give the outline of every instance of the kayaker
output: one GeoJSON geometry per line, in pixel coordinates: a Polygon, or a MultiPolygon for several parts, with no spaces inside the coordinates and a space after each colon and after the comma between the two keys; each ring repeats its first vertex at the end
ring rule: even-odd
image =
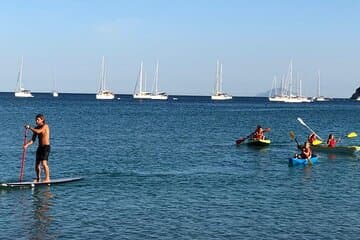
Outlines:
{"type": "Polygon", "coordinates": [[[317,139],[317,137],[315,133],[314,132],[312,133],[308,136],[308,141],[312,146],[313,144],[317,139]]]}
{"type": "Polygon", "coordinates": [[[335,147],[337,142],[333,134],[329,134],[329,136],[327,142],[327,146],[332,148],[335,147]]]}
{"type": "Polygon", "coordinates": [[[301,152],[300,154],[296,154],[295,157],[302,159],[310,159],[312,155],[312,151],[310,145],[309,141],[305,142],[303,147],[301,148],[301,152]]]}
{"type": "Polygon", "coordinates": [[[270,131],[270,128],[266,128],[264,129],[259,125],[257,125],[256,130],[253,132],[252,137],[253,139],[260,140],[264,140],[265,138],[265,137],[264,133],[270,131]]]}

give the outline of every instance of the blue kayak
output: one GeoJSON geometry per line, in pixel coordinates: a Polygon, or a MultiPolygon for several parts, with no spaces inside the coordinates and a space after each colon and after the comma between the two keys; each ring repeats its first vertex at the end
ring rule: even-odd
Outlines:
{"type": "MultiPolygon", "coordinates": [[[[289,158],[289,165],[293,166],[294,165],[307,165],[309,164],[309,160],[305,159],[304,159],[293,157],[294,158],[289,158]]],[[[318,156],[316,155],[314,155],[310,158],[312,163],[316,163],[318,159],[318,156]]]]}

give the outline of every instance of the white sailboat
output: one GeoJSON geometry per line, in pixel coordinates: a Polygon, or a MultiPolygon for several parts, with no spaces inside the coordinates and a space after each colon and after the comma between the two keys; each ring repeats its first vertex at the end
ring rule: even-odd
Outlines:
{"type": "Polygon", "coordinates": [[[155,73],[154,80],[154,87],[155,89],[152,95],[151,94],[151,99],[156,100],[166,100],[168,99],[168,95],[164,92],[162,92],[158,91],[158,86],[159,70],[159,64],[157,60],[155,73]]]}
{"type": "Polygon", "coordinates": [[[53,97],[58,97],[59,95],[58,91],[54,90],[52,93],[53,97]]]}
{"type": "Polygon", "coordinates": [[[19,70],[17,83],[15,91],[15,97],[19,97],[26,98],[33,97],[30,90],[27,90],[22,87],[22,83],[23,67],[23,56],[21,59],[21,63],[20,70],[19,70]]]}
{"type": "Polygon", "coordinates": [[[135,99],[152,99],[152,95],[151,92],[147,92],[146,89],[146,80],[143,79],[144,76],[143,71],[143,62],[141,62],[139,74],[139,76],[135,86],[133,97],[135,99]]]}
{"type": "Polygon", "coordinates": [[[105,63],[104,56],[102,58],[101,66],[100,81],[100,85],[99,90],[96,95],[96,99],[103,100],[109,100],[114,99],[115,96],[110,90],[106,89],[105,81],[106,79],[105,67],[105,63]]]}
{"type": "Polygon", "coordinates": [[[216,78],[214,94],[211,97],[212,100],[231,100],[232,98],[232,96],[227,94],[222,91],[222,85],[223,81],[222,76],[222,64],[218,63],[220,62],[218,60],[217,63],[216,78]]]}
{"type": "Polygon", "coordinates": [[[281,87],[281,94],[279,95],[269,96],[269,101],[273,101],[289,103],[296,103],[311,102],[312,100],[304,96],[302,96],[301,89],[301,79],[298,79],[299,84],[298,86],[297,93],[293,93],[293,73],[292,60],[290,60],[289,69],[284,86],[281,87]],[[285,90],[282,89],[286,88],[285,89],[285,90]]]}
{"type": "Polygon", "coordinates": [[[318,70],[317,73],[317,97],[314,98],[314,100],[319,102],[322,101],[327,101],[330,99],[323,97],[325,96],[321,96],[320,91],[320,70],[318,70]]]}
{"type": "Polygon", "coordinates": [[[269,101],[276,102],[284,102],[287,97],[288,96],[284,95],[284,90],[283,86],[284,82],[283,80],[285,79],[282,79],[281,84],[280,93],[277,92],[278,89],[277,84],[277,79],[275,75],[274,77],[271,90],[268,97],[269,101]]]}
{"type": "Polygon", "coordinates": [[[53,89],[52,93],[53,97],[58,97],[59,96],[59,92],[55,89],[57,89],[56,86],[55,73],[52,75],[54,76],[53,81],[53,89]]]}

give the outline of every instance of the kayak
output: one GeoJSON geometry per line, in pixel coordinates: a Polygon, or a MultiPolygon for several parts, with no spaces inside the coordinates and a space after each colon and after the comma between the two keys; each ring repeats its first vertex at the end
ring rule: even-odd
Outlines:
{"type": "Polygon", "coordinates": [[[271,140],[267,139],[250,139],[245,143],[249,146],[269,146],[271,142],[271,140]]]}
{"type": "MultiPolygon", "coordinates": [[[[312,145],[311,147],[313,151],[318,152],[327,153],[338,154],[355,155],[356,153],[360,153],[360,146],[341,146],[329,147],[326,145],[312,145]]],[[[299,146],[299,148],[300,150],[302,146],[299,146]]]]}
{"type": "Polygon", "coordinates": [[[349,154],[353,155],[360,151],[360,146],[341,146],[329,147],[325,145],[314,145],[316,146],[312,146],[313,151],[316,151],[326,153],[332,153],[345,154],[349,154]]]}
{"type": "MultiPolygon", "coordinates": [[[[294,165],[307,165],[309,164],[309,160],[307,159],[302,159],[294,157],[293,158],[289,158],[289,165],[293,166],[294,165]]],[[[312,163],[316,163],[318,159],[318,156],[316,155],[314,155],[310,158],[312,163]]]]}

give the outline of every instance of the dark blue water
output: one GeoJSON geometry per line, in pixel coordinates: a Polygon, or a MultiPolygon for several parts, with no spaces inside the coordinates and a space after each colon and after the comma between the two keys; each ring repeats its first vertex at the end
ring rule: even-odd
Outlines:
{"type": "MultiPolygon", "coordinates": [[[[289,138],[289,131],[294,131],[301,142],[310,132],[295,119],[299,116],[324,139],[331,131],[340,136],[359,129],[360,103],[343,100],[322,103],[300,104],[296,105],[269,103],[264,98],[237,98],[229,102],[211,102],[208,97],[178,97],[178,101],[157,102],[135,101],[128,96],[121,96],[121,100],[107,101],[95,101],[95,95],[61,95],[56,99],[46,94],[41,94],[32,99],[15,99],[12,94],[2,93],[0,97],[0,120],[2,124],[0,152],[0,182],[17,181],[19,173],[25,122],[34,124],[34,118],[37,113],[44,113],[51,128],[52,151],[49,162],[52,178],[83,176],[84,181],[31,189],[0,189],[0,239],[337,239],[357,239],[360,232],[360,165],[359,156],[338,156],[321,155],[318,163],[311,167],[289,167],[286,160],[296,152],[296,144],[289,138]],[[258,124],[271,128],[272,146],[262,149],[255,149],[244,146],[236,147],[233,142],[240,137],[247,136],[258,124]]],[[[36,144],[28,150],[26,159],[25,180],[31,180],[34,176],[34,159],[36,144]]],[[[343,139],[341,144],[360,145],[359,138],[343,139]]]]}

